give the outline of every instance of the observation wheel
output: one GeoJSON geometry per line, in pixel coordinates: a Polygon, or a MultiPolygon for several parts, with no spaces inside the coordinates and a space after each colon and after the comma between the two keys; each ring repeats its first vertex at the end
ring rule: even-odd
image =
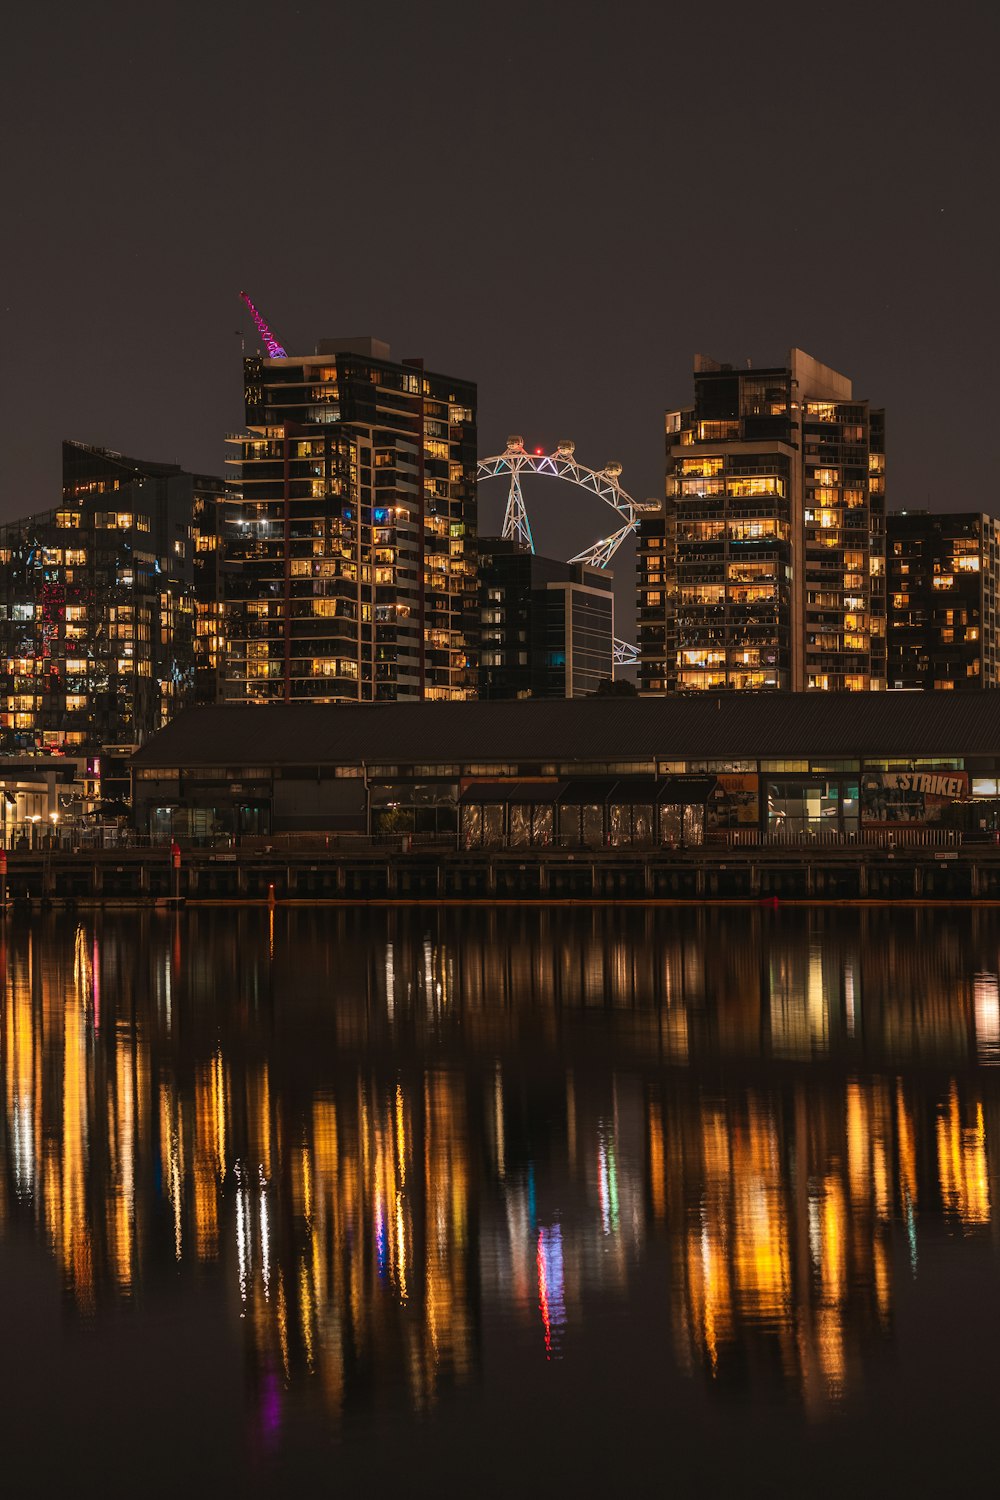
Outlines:
{"type": "MultiPolygon", "coordinates": [[[[620,484],[622,464],[610,461],[601,471],[590,468],[575,459],[575,444],[567,439],[558,443],[554,454],[530,453],[525,449],[522,436],[509,436],[504,453],[478,460],[477,476],[479,482],[509,475],[509,488],[502,533],[504,539],[511,540],[533,552],[535,547],[521,485],[521,476],[525,473],[544,475],[574,484],[594,495],[613,510],[619,522],[614,530],[571,558],[568,562],[606,568],[623,542],[635,532],[640,514],[659,512],[657,501],[636,502],[620,484]]],[[[638,660],[636,646],[616,638],[614,644],[614,665],[632,665],[638,660]]]]}

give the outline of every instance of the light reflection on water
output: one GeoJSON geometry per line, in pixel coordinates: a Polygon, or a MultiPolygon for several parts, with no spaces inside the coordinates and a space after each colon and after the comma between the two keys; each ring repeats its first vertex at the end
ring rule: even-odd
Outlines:
{"type": "MultiPolygon", "coordinates": [[[[35,1256],[59,1266],[68,1324],[89,1329],[94,1378],[101,1374],[102,1336],[125,1310],[145,1328],[167,1293],[197,1322],[208,1304],[246,1365],[236,1389],[255,1453],[306,1462],[359,1415],[379,1411],[391,1441],[405,1444],[413,1420],[469,1423],[466,1396],[489,1389],[499,1367],[514,1388],[542,1366],[578,1382],[577,1424],[598,1419],[586,1402],[624,1342],[655,1347],[662,1381],[686,1381],[690,1398],[782,1401],[788,1424],[824,1423],[879,1380],[897,1338],[900,1303],[919,1295],[924,1238],[949,1236],[946,1268],[959,1284],[976,1243],[995,1251],[1000,1094],[997,918],[763,913],[372,916],[277,912],[9,923],[3,936],[0,1246],[27,1235],[35,1256]]],[[[485,1401],[473,1422],[490,1426],[485,1401]]]]}

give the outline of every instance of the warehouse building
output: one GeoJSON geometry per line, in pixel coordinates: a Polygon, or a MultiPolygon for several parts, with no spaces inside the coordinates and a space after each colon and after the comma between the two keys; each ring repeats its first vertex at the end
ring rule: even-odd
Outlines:
{"type": "Polygon", "coordinates": [[[1000,690],[971,695],[706,695],[695,698],[546,700],[430,704],[222,706],[189,709],[148,741],[132,759],[134,816],[139,831],[186,839],[317,831],[363,834],[409,832],[460,839],[468,848],[501,845],[544,847],[556,841],[595,846],[694,843],[737,829],[850,837],[866,826],[894,827],[993,826],[1000,773],[1000,690]]]}

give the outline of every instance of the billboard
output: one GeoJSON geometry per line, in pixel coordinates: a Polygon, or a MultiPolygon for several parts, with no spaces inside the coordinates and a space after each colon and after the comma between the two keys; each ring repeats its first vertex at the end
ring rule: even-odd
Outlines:
{"type": "Polygon", "coordinates": [[[870,824],[931,824],[940,820],[945,810],[954,802],[968,797],[969,779],[964,771],[893,771],[865,772],[861,778],[861,821],[870,824]]]}
{"type": "Polygon", "coordinates": [[[730,829],[750,826],[757,827],[759,819],[759,776],[755,773],[719,773],[716,778],[716,785],[707,802],[708,829],[730,829]]]}

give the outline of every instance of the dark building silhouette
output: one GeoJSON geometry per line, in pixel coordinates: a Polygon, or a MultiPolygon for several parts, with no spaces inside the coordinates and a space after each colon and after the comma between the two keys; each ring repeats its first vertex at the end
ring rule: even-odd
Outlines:
{"type": "Polygon", "coordinates": [[[586,696],[596,691],[600,682],[613,677],[614,609],[611,574],[598,568],[538,556],[508,539],[482,538],[479,544],[480,561],[479,586],[482,647],[479,688],[480,698],[561,698],[586,696]]]}
{"type": "Polygon", "coordinates": [[[996,630],[997,582],[1000,569],[1000,522],[978,511],[955,514],[908,511],[890,515],[887,520],[888,628],[888,680],[890,688],[953,690],[979,689],[998,686],[998,670],[996,630]]]}

